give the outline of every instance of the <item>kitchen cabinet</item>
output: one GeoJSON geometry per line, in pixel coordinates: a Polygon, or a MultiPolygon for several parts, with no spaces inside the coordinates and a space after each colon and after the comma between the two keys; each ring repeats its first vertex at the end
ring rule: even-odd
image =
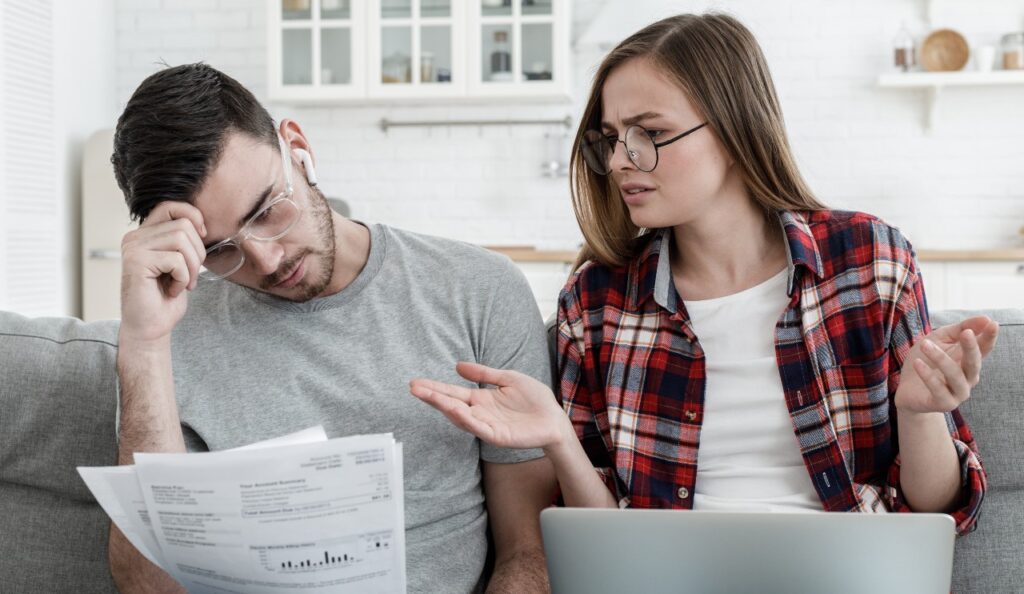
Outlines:
{"type": "Polygon", "coordinates": [[[571,273],[578,253],[574,250],[542,250],[527,246],[483,246],[488,249],[506,255],[520,268],[527,280],[544,320],[551,318],[556,312],[559,293],[566,283],[571,273]]]}
{"type": "Polygon", "coordinates": [[[556,313],[559,294],[566,283],[572,270],[571,263],[563,262],[534,262],[520,261],[516,264],[524,274],[533,293],[542,317],[546,321],[556,313]]]}
{"type": "Polygon", "coordinates": [[[568,100],[570,96],[570,46],[569,33],[571,0],[268,0],[268,92],[271,100],[298,103],[357,103],[371,101],[404,100],[448,102],[461,100],[508,99],[568,100]]]}
{"type": "Polygon", "coordinates": [[[1019,260],[987,261],[928,260],[919,263],[930,310],[957,309],[1024,308],[1024,253],[1019,260]]]}

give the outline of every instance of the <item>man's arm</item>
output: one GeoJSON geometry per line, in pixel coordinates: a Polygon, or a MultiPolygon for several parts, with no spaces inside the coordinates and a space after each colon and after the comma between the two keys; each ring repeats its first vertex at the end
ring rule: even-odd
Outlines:
{"type": "MultiPolygon", "coordinates": [[[[165,348],[146,346],[140,347],[120,341],[117,363],[121,389],[120,396],[121,409],[119,435],[118,465],[134,464],[133,452],[186,452],[174,396],[169,343],[165,348]]],[[[183,588],[168,574],[145,558],[112,522],[107,552],[112,576],[121,593],[149,592],[186,592],[183,588]]]]}
{"type": "Polygon", "coordinates": [[[495,568],[487,589],[488,594],[517,593],[527,592],[537,593],[550,591],[540,530],[539,513],[552,503],[555,489],[555,477],[553,467],[545,457],[524,462],[508,464],[483,462],[483,480],[490,525],[495,547],[495,568]]]}
{"type": "MultiPolygon", "coordinates": [[[[134,452],[157,452],[180,453],[186,451],[174,393],[171,357],[171,332],[184,315],[187,305],[187,290],[195,287],[205,252],[200,235],[206,235],[201,213],[192,205],[181,202],[164,202],[157,206],[139,228],[126,234],[122,242],[121,320],[117,362],[120,390],[119,398],[120,414],[118,464],[134,464],[134,452]]],[[[116,526],[111,525],[108,554],[112,576],[120,592],[185,592],[171,576],[146,559],[124,536],[116,526]]]]}

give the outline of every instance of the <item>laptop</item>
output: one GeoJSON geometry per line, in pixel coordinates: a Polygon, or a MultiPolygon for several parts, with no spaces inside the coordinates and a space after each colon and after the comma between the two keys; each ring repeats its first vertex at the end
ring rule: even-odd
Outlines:
{"type": "Polygon", "coordinates": [[[540,516],[552,594],[745,593],[823,594],[865,593],[936,594],[950,592],[955,532],[954,519],[943,514],[790,513],[548,508],[540,516]]]}

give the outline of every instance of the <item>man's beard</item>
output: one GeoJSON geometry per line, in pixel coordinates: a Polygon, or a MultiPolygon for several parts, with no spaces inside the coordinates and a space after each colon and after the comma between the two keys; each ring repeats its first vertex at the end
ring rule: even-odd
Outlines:
{"type": "Polygon", "coordinates": [[[308,267],[304,280],[294,288],[300,291],[297,295],[281,297],[296,302],[305,302],[318,296],[324,292],[333,277],[336,249],[332,211],[323,194],[316,186],[310,186],[307,181],[308,196],[310,204],[308,214],[315,223],[316,246],[304,248],[297,254],[283,263],[275,274],[265,278],[260,284],[262,290],[269,292],[295,270],[295,266],[304,258],[311,255],[315,257],[307,260],[306,265],[310,266],[315,262],[320,264],[316,270],[308,267]]]}

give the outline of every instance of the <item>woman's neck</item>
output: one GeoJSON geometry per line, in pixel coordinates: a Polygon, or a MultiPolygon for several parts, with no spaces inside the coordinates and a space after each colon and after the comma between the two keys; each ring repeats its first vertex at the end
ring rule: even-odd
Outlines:
{"type": "Polygon", "coordinates": [[[730,201],[720,201],[721,207],[712,209],[696,219],[673,228],[673,248],[671,252],[671,268],[676,289],[684,300],[709,299],[734,294],[762,283],[780,272],[788,264],[783,230],[775,216],[765,216],[764,210],[749,197],[743,196],[730,201]]]}

